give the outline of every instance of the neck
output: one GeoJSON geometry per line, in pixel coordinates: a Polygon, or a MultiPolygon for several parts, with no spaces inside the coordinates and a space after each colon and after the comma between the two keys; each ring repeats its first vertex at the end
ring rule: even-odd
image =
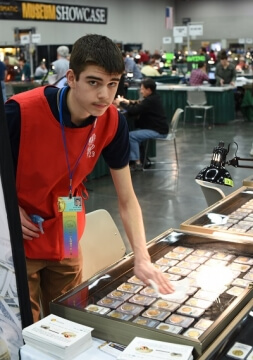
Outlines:
{"type": "Polygon", "coordinates": [[[67,97],[67,105],[71,115],[71,122],[77,126],[79,126],[83,124],[84,122],[90,115],[88,112],[84,112],[83,109],[81,109],[78,103],[77,103],[72,95],[72,93],[71,88],[68,92],[67,97]]]}

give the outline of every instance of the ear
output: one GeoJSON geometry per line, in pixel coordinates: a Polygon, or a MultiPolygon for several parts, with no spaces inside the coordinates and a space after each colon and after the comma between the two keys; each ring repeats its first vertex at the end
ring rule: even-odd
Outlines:
{"type": "Polygon", "coordinates": [[[68,69],[67,73],[66,74],[67,81],[69,86],[72,87],[76,86],[75,85],[76,80],[75,75],[72,69],[68,69]]]}

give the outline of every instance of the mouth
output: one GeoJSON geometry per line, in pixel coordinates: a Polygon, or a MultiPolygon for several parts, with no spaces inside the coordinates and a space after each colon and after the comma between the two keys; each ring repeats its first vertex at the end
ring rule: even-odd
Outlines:
{"type": "Polygon", "coordinates": [[[110,105],[108,104],[107,104],[101,103],[103,104],[99,103],[95,103],[92,105],[98,109],[104,110],[105,109],[110,105]]]}

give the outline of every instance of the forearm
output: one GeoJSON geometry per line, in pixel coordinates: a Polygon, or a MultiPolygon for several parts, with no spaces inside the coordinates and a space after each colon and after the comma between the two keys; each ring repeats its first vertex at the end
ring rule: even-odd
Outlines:
{"type": "Polygon", "coordinates": [[[151,260],[147,250],[146,241],[145,231],[143,221],[142,212],[138,201],[132,185],[130,172],[128,167],[124,168],[119,170],[112,170],[111,168],[111,173],[115,187],[118,197],[119,210],[123,225],[132,249],[135,255],[135,257],[138,261],[145,260],[151,260]]]}
{"type": "Polygon", "coordinates": [[[173,288],[168,280],[161,271],[153,266],[147,247],[144,227],[142,213],[140,206],[137,199],[132,185],[130,172],[128,166],[119,170],[110,170],[118,197],[119,209],[123,224],[131,246],[134,253],[134,274],[147,285],[149,285],[149,279],[155,281],[159,286],[160,291],[163,293],[172,293],[173,288]]]}
{"type": "Polygon", "coordinates": [[[127,108],[128,106],[132,106],[140,104],[139,103],[139,101],[137,100],[132,100],[124,99],[124,101],[120,101],[120,106],[123,107],[127,108]]]}
{"type": "Polygon", "coordinates": [[[236,72],[234,70],[233,75],[233,77],[231,82],[235,83],[236,79],[236,72]]]}
{"type": "Polygon", "coordinates": [[[216,73],[215,76],[216,80],[221,81],[219,80],[223,80],[221,76],[218,76],[220,75],[216,73]]]}
{"type": "Polygon", "coordinates": [[[144,230],[142,212],[139,204],[134,194],[127,202],[121,203],[119,201],[119,209],[125,231],[129,240],[132,249],[134,253],[136,262],[143,261],[141,260],[146,260],[150,261],[150,257],[147,248],[146,243],[145,228],[144,230]]]}

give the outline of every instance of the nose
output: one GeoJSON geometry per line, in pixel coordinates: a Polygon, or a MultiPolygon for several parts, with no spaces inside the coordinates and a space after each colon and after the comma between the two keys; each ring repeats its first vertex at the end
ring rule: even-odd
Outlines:
{"type": "Polygon", "coordinates": [[[104,86],[100,87],[100,88],[98,92],[98,98],[101,99],[105,99],[109,97],[109,88],[108,90],[107,86],[104,86]]]}

